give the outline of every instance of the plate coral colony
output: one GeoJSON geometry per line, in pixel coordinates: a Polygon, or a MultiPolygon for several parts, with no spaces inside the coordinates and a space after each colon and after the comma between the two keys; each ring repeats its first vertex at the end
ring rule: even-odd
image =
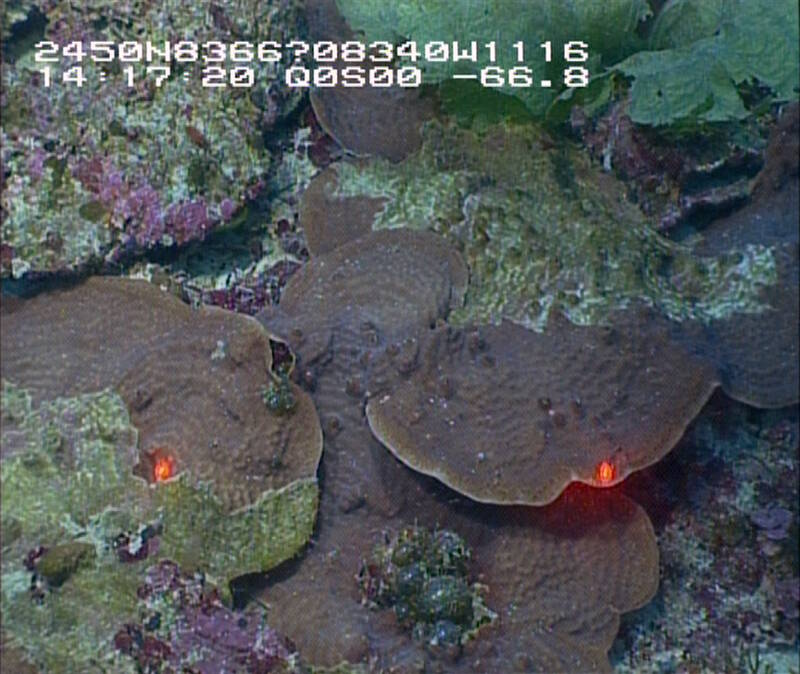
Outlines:
{"type": "Polygon", "coordinates": [[[15,0],[2,8],[1,473],[2,614],[0,652],[3,672],[374,673],[799,672],[798,453],[798,145],[798,16],[795,2],[723,0],[522,1],[251,0],[85,3],[15,0]]]}

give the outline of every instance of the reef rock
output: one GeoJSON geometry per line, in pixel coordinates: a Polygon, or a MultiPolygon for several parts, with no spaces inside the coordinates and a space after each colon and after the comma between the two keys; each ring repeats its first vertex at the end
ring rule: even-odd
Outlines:
{"type": "Polygon", "coordinates": [[[677,243],[660,234],[626,198],[623,184],[594,165],[585,154],[570,146],[554,149],[552,140],[531,125],[498,125],[480,133],[432,123],[426,127],[421,152],[398,165],[378,160],[335,163],[316,179],[326,183],[320,188],[310,187],[304,223],[312,250],[321,241],[328,250],[332,239],[348,235],[343,227],[325,235],[326,211],[337,212],[337,222],[346,220],[344,209],[352,208],[349,222],[360,223],[372,216],[372,229],[410,228],[437,232],[460,251],[470,269],[470,282],[465,303],[447,319],[457,324],[498,323],[506,319],[537,331],[545,330],[551,316],[562,314],[577,325],[603,324],[616,311],[635,303],[648,304],[673,321],[697,321],[705,324],[727,316],[761,312],[760,289],[778,281],[770,248],[764,244],[741,248],[724,255],[703,255],[688,244],[677,243]]]}
{"type": "Polygon", "coordinates": [[[183,0],[154,4],[101,2],[70,4],[41,2],[5,3],[3,12],[12,33],[4,43],[2,109],[2,250],[0,274],[17,277],[75,270],[121,261],[137,250],[201,240],[214,229],[231,222],[246,200],[263,190],[271,156],[264,146],[263,133],[300,104],[302,90],[268,84],[283,80],[284,64],[257,59],[233,62],[228,55],[210,63],[203,57],[219,58],[204,46],[212,43],[232,45],[232,34],[237,41],[284,43],[299,36],[300,15],[295,2],[239,0],[202,7],[183,0]],[[117,47],[138,44],[142,50],[120,62],[117,47]],[[145,62],[144,39],[159,51],[145,62]],[[173,45],[169,60],[158,55],[167,41],[173,45]],[[111,44],[117,54],[108,62],[106,48],[98,46],[111,44]],[[176,62],[178,43],[184,50],[176,62]]]}

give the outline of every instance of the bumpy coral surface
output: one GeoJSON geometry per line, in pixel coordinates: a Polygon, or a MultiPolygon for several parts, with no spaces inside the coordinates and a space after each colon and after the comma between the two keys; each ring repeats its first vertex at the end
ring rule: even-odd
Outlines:
{"type": "Polygon", "coordinates": [[[614,327],[574,326],[564,320],[552,322],[542,335],[507,322],[463,332],[449,327],[419,340],[419,367],[404,381],[386,385],[386,392],[372,397],[367,404],[367,417],[374,434],[404,463],[423,473],[436,477],[455,490],[482,502],[539,505],[553,501],[572,480],[605,487],[617,484],[631,473],[655,462],[672,448],[715,388],[714,372],[669,339],[668,329],[649,311],[631,311],[615,317],[614,327]]]}
{"type": "MultiPolygon", "coordinates": [[[[453,310],[447,321],[454,324],[512,321],[535,331],[546,331],[559,314],[578,325],[613,324],[620,310],[633,310],[642,302],[668,319],[676,339],[716,368],[715,378],[730,395],[759,406],[780,406],[797,401],[797,292],[796,220],[798,210],[796,157],[776,151],[773,139],[765,166],[756,178],[753,200],[745,208],[713,223],[695,237],[679,244],[659,234],[624,196],[622,184],[592,165],[582,153],[568,148],[552,149],[546,136],[528,126],[500,126],[481,133],[431,125],[421,153],[398,166],[378,161],[335,164],[319,175],[308,190],[302,218],[311,250],[331,250],[339,240],[358,235],[371,218],[373,229],[409,227],[436,231],[460,248],[471,272],[464,305],[453,310]],[[329,211],[338,215],[328,229],[324,214],[329,211]],[[347,219],[358,226],[347,228],[336,224],[347,219]]],[[[783,136],[782,145],[795,146],[797,106],[789,106],[774,134],[783,136]]]]}

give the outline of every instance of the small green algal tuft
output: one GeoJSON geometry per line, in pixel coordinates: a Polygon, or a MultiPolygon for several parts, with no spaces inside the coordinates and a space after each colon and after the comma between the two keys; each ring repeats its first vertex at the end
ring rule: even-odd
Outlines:
{"type": "Polygon", "coordinates": [[[287,414],[293,411],[296,405],[296,401],[292,392],[289,380],[288,372],[282,369],[278,373],[273,375],[273,381],[268,385],[263,387],[261,393],[262,399],[269,410],[275,414],[287,414]]]}
{"type": "Polygon", "coordinates": [[[61,544],[47,550],[36,565],[36,571],[47,581],[50,586],[60,586],[81,567],[91,567],[95,556],[95,547],[89,543],[73,541],[68,543],[61,544]]]}

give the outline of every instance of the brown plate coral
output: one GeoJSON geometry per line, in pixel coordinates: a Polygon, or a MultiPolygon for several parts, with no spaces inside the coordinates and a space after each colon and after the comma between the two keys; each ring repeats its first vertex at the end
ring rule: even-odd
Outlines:
{"type": "Polygon", "coordinates": [[[327,171],[323,170],[315,177],[304,192],[300,207],[299,218],[311,255],[319,255],[333,249],[345,242],[365,235],[372,231],[372,225],[375,217],[386,201],[381,198],[360,197],[334,198],[337,184],[336,170],[327,171]]]}
{"type": "MultiPolygon", "coordinates": [[[[175,465],[172,474],[189,471],[194,479],[215,481],[215,492],[229,511],[253,503],[263,491],[283,486],[299,478],[314,476],[321,451],[321,435],[313,406],[308,396],[295,389],[295,407],[290,415],[271,414],[264,404],[263,390],[272,384],[269,335],[256,321],[212,308],[193,309],[146,282],[94,277],[72,289],[44,294],[30,300],[4,299],[2,327],[2,378],[30,390],[35,401],[114,388],[130,408],[131,420],[138,430],[142,464],[146,464],[155,453],[169,454],[175,465]]],[[[144,471],[141,477],[154,480],[153,472],[144,471]]]]}
{"type": "MultiPolygon", "coordinates": [[[[270,624],[290,635],[308,662],[329,667],[343,660],[403,673],[425,667],[447,671],[610,671],[606,653],[617,631],[619,614],[647,603],[658,585],[658,555],[652,528],[642,509],[618,493],[575,489],[555,504],[542,509],[480,508],[429,481],[416,478],[372,442],[366,432],[341,432],[323,461],[323,470],[335,469],[337,476],[325,479],[321,520],[313,548],[297,566],[275,576],[260,596],[268,607],[270,624]],[[485,586],[485,605],[496,617],[464,641],[447,643],[439,634],[417,636],[397,619],[397,611],[366,606],[354,576],[384,538],[415,524],[431,531],[444,527],[462,537],[471,550],[468,578],[485,586]],[[342,490],[351,493],[354,488],[368,493],[362,500],[342,504],[342,490]],[[383,501],[393,504],[389,515],[382,512],[383,501]]],[[[433,629],[443,616],[434,614],[428,625],[433,629]]]]}
{"type": "Polygon", "coordinates": [[[536,333],[508,322],[469,330],[440,329],[421,345],[420,366],[407,381],[397,383],[388,393],[370,398],[365,411],[373,432],[404,464],[433,477],[475,500],[493,503],[540,505],[553,501],[568,483],[576,480],[603,487],[618,483],[630,473],[657,461],[672,448],[715,388],[713,373],[671,340],[668,332],[652,312],[641,310],[620,315],[611,326],[575,326],[564,320],[552,320],[545,333],[536,333]]]}
{"type": "MultiPolygon", "coordinates": [[[[403,276],[370,261],[372,235],[357,237],[341,228],[327,239],[309,265],[286,289],[291,301],[263,316],[297,349],[300,376],[312,389],[325,431],[320,518],[314,544],[302,561],[272,575],[262,593],[273,624],[293,635],[309,662],[331,666],[341,659],[386,671],[608,671],[607,644],[616,628],[618,613],[642,604],[656,590],[657,562],[650,526],[637,507],[617,492],[567,484],[574,479],[609,486],[667,453],[725,374],[720,360],[703,350],[703,334],[722,324],[702,302],[680,317],[669,313],[683,302],[679,293],[648,310],[636,302],[606,313],[599,325],[575,325],[555,313],[540,334],[506,321],[494,326],[456,328],[442,323],[454,298],[439,281],[440,301],[412,305],[417,292],[401,293],[403,276]],[[458,559],[464,557],[465,576],[440,572],[441,557],[410,556],[408,550],[438,535],[455,536],[458,559]],[[365,430],[365,412],[373,433],[410,467],[433,476],[474,499],[505,503],[526,499],[539,488],[540,507],[480,505],[406,469],[381,450],[365,430]],[[346,261],[347,276],[330,272],[332,260],[346,261]],[[391,292],[403,313],[385,311],[391,292]],[[607,577],[611,582],[588,587],[582,584],[607,577]],[[442,597],[449,598],[446,609],[433,608],[442,597]],[[326,292],[331,277],[338,282],[326,292]]],[[[359,201],[355,190],[338,197],[330,194],[331,170],[312,199],[339,199],[341,223],[348,205],[375,214],[375,202],[359,201]]],[[[386,191],[368,193],[401,201],[410,194],[389,181],[386,191]]],[[[785,319],[739,304],[745,318],[785,319]]],[[[774,280],[755,288],[756,294],[785,292],[774,280]]],[[[665,257],[692,259],[691,247],[683,247],[665,257]]],[[[770,373],[763,366],[748,371],[751,383],[770,373]]],[[[742,317],[724,297],[720,305],[735,318],[742,317]]],[[[469,186],[469,180],[457,175],[453,185],[469,186]]],[[[698,250],[696,254],[716,255],[724,249],[698,250]]],[[[751,332],[748,353],[756,353],[751,332]]],[[[407,255],[398,255],[404,269],[407,255]]]]}
{"type": "MultiPolygon", "coordinates": [[[[2,374],[5,398],[18,390],[34,407],[67,398],[113,389],[122,399],[138,436],[133,446],[127,448],[120,472],[131,471],[120,491],[132,490],[132,499],[150,499],[136,484],[156,483],[173,518],[167,529],[181,562],[215,560],[215,536],[221,533],[248,541],[242,548],[225,551],[214,565],[218,574],[228,578],[249,571],[258,571],[290,555],[303,543],[313,524],[316,498],[315,477],[323,442],[316,413],[309,396],[271,372],[270,336],[254,319],[207,308],[193,309],[146,282],[95,277],[71,289],[47,293],[28,300],[4,298],[2,309],[2,374]],[[273,505],[268,496],[289,485],[302,485],[308,507],[298,509],[297,532],[301,537],[281,553],[268,541],[278,533],[259,517],[273,505]],[[291,410],[269,410],[270,392],[291,403],[291,410]]],[[[17,447],[10,436],[3,436],[4,477],[11,474],[8,461],[20,460],[23,473],[27,444],[17,447]]],[[[52,456],[57,465],[67,460],[52,456]]],[[[69,472],[70,460],[62,468],[69,472]]]]}
{"type": "MultiPolygon", "coordinates": [[[[379,156],[394,162],[400,161],[418,149],[422,142],[420,130],[424,122],[432,117],[435,109],[434,101],[417,87],[385,86],[367,86],[370,71],[395,69],[395,65],[390,62],[384,67],[367,60],[365,50],[360,61],[351,57],[345,62],[338,60],[335,65],[340,78],[344,68],[356,66],[364,73],[364,86],[325,86],[312,89],[310,99],[316,115],[323,129],[347,150],[357,155],[379,156]],[[387,130],[387,120],[391,120],[391,130],[387,130]]],[[[310,0],[307,16],[311,38],[316,41],[332,40],[341,43],[359,40],[340,15],[335,0],[310,0]]]]}
{"type": "Polygon", "coordinates": [[[397,339],[413,334],[415,330],[432,324],[461,302],[467,283],[467,270],[460,255],[440,238],[430,233],[400,230],[373,233],[336,248],[327,255],[316,258],[295,274],[287,286],[279,306],[266,310],[258,317],[277,334],[285,337],[293,348],[300,348],[306,363],[310,362],[326,349],[335,332],[340,343],[353,339],[368,344],[387,337],[397,339]],[[296,319],[301,314],[305,317],[301,323],[296,319]]]}
{"type": "Polygon", "coordinates": [[[318,500],[316,472],[322,448],[322,433],[310,396],[288,381],[286,370],[273,365],[272,350],[276,345],[257,320],[218,309],[194,309],[146,282],[94,277],[76,286],[24,299],[2,299],[2,500],[3,594],[4,634],[12,648],[48,672],[88,671],[92,662],[102,662],[111,671],[133,671],[133,660],[125,660],[110,642],[125,622],[136,622],[136,593],[146,566],[162,558],[179,564],[186,573],[202,573],[225,596],[230,596],[227,581],[241,574],[266,570],[295,555],[306,544],[315,524],[318,500]]]}
{"type": "MultiPolygon", "coordinates": [[[[512,188],[528,190],[500,165],[483,167],[490,188],[482,188],[474,173],[481,157],[475,136],[438,130],[420,156],[396,168],[361,163],[329,167],[314,180],[304,200],[310,247],[325,250],[355,234],[343,227],[325,228],[324,213],[334,211],[338,222],[360,222],[373,217],[373,227],[396,226],[403,212],[464,248],[471,274],[464,307],[455,307],[447,322],[481,315],[488,299],[494,315],[526,326],[516,326],[509,322],[458,331],[443,328],[434,336],[419,334],[402,348],[412,351],[416,370],[373,390],[365,411],[374,434],[406,464],[479,501],[539,505],[550,502],[574,479],[606,487],[659,459],[671,449],[718,384],[731,396],[765,407],[796,403],[798,376],[785,376],[787,355],[796,371],[797,337],[797,183],[783,180],[765,196],[763,187],[747,207],[711,225],[694,245],[677,245],[650,230],[619,197],[619,186],[586,164],[575,164],[577,179],[561,196],[584,196],[579,208],[558,197],[560,186],[547,167],[559,157],[520,160],[522,175],[552,183],[550,203],[544,208],[556,222],[540,230],[540,215],[526,215],[535,234],[528,242],[524,219],[519,234],[502,217],[508,209],[474,216],[502,190],[513,201],[512,188]],[[427,152],[436,167],[451,166],[451,192],[426,194],[410,169],[424,167],[427,152]],[[747,289],[747,277],[753,264],[763,267],[763,280],[747,289]],[[540,323],[530,325],[528,306],[545,306],[540,323]],[[577,283],[577,291],[550,295],[546,283],[564,288],[577,283]],[[464,221],[453,223],[446,218],[458,216],[458,199],[463,198],[464,221]],[[583,219],[586,231],[576,236],[574,222],[583,219]],[[352,188],[337,196],[344,175],[352,188]],[[597,309],[617,291],[617,303],[597,309]],[[369,183],[380,174],[385,181],[369,183]],[[593,184],[600,196],[589,194],[593,184]],[[607,247],[596,257],[598,245],[607,247]]],[[[772,150],[757,185],[781,163],[790,175],[794,165],[772,150]]],[[[482,139],[507,146],[519,130],[502,129],[482,139]]]]}
{"type": "MultiPolygon", "coordinates": [[[[553,505],[545,509],[481,507],[401,465],[371,437],[362,409],[367,396],[379,396],[422,367],[417,336],[446,315],[464,274],[461,266],[431,265],[422,266],[428,277],[413,276],[407,257],[433,255],[452,260],[455,254],[439,243],[403,230],[371,234],[316,258],[290,282],[279,310],[267,312],[261,317],[289,339],[298,354],[298,373],[313,389],[326,437],[321,471],[322,495],[315,543],[302,560],[272,574],[261,596],[269,609],[269,623],[293,638],[305,660],[316,665],[334,666],[341,660],[399,672],[427,666],[448,671],[506,671],[511,666],[520,671],[608,671],[606,652],[616,630],[619,613],[647,602],[657,586],[657,552],[651,527],[640,508],[613,490],[597,494],[585,488],[572,489],[553,505]],[[445,529],[471,550],[463,587],[478,583],[487,618],[466,638],[454,638],[471,630],[453,626],[461,611],[429,608],[438,599],[450,597],[454,582],[416,575],[423,595],[419,613],[430,621],[412,630],[387,607],[379,608],[363,587],[363,569],[377,547],[415,525],[431,533],[445,529]],[[362,569],[362,591],[354,576],[362,569]],[[388,242],[406,242],[405,246],[387,247],[388,242]],[[388,252],[395,251],[390,268],[388,252]],[[434,593],[425,599],[424,588],[434,593]]],[[[470,605],[454,598],[452,606],[470,605]]],[[[472,597],[473,612],[480,602],[472,597]]]]}

